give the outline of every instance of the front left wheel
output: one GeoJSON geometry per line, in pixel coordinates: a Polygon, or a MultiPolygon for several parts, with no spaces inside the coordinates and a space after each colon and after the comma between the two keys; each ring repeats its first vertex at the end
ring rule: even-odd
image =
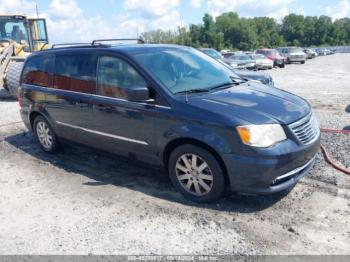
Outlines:
{"type": "Polygon", "coordinates": [[[208,151],[198,146],[192,145],[183,145],[175,149],[171,154],[169,160],[168,169],[171,180],[176,189],[182,193],[184,197],[192,201],[201,203],[215,201],[221,197],[225,189],[225,179],[224,172],[216,158],[208,151]]]}
{"type": "Polygon", "coordinates": [[[34,132],[37,139],[41,148],[46,152],[48,153],[52,153],[56,151],[57,147],[57,138],[51,126],[45,118],[41,116],[37,116],[34,121],[34,132]]]}

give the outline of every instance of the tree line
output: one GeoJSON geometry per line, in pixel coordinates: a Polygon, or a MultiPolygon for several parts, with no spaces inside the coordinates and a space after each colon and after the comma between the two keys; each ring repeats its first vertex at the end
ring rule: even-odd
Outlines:
{"type": "Polygon", "coordinates": [[[177,30],[156,30],[143,33],[142,36],[147,42],[179,44],[197,47],[211,47],[220,50],[224,49],[243,50],[252,50],[263,47],[272,48],[280,46],[301,46],[305,47],[324,46],[350,45],[350,18],[343,18],[333,21],[329,16],[306,16],[294,14],[288,14],[279,24],[274,18],[266,17],[244,18],[233,12],[227,12],[215,18],[205,13],[202,24],[192,24],[188,27],[178,27],[177,30]]]}

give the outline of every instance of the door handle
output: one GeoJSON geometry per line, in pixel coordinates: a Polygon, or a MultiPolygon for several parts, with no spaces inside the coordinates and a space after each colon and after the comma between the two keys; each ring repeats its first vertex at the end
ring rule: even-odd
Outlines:
{"type": "Polygon", "coordinates": [[[90,105],[87,103],[85,103],[81,101],[77,102],[76,101],[75,105],[81,107],[81,108],[83,107],[87,107],[90,105]]]}

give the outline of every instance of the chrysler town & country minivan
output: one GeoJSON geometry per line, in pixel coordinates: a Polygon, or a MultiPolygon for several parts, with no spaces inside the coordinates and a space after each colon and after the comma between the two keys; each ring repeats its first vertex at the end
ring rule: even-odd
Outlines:
{"type": "Polygon", "coordinates": [[[27,128],[33,131],[42,149],[47,152],[55,152],[60,141],[66,140],[86,145],[155,165],[165,167],[174,186],[188,199],[199,202],[213,201],[219,198],[227,188],[244,194],[265,194],[279,192],[291,188],[312,168],[320,141],[320,133],[317,122],[308,102],[293,94],[252,81],[243,80],[226,67],[199,51],[189,47],[173,45],[147,44],[105,45],[96,43],[84,46],[53,48],[30,55],[25,63],[18,92],[22,118],[27,128]]]}

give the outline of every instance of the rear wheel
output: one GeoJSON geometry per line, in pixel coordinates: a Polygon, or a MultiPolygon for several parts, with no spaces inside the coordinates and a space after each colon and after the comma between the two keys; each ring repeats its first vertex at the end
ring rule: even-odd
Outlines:
{"type": "Polygon", "coordinates": [[[10,62],[7,68],[6,75],[6,83],[5,87],[12,97],[17,98],[17,91],[20,84],[20,79],[21,73],[23,66],[24,62],[22,61],[16,61],[14,60],[10,62]]]}
{"type": "Polygon", "coordinates": [[[188,199],[195,202],[208,202],[216,200],[222,195],[225,189],[225,179],[223,171],[220,165],[214,156],[206,150],[200,147],[193,145],[184,145],[175,149],[172,153],[169,160],[168,169],[171,180],[176,189],[177,189],[188,199]]]}
{"type": "Polygon", "coordinates": [[[280,65],[280,68],[284,68],[285,66],[284,62],[283,64],[280,65]]]}
{"type": "Polygon", "coordinates": [[[46,152],[51,153],[55,152],[57,148],[57,138],[52,128],[48,122],[45,118],[41,116],[37,116],[34,121],[34,132],[37,139],[39,143],[41,148],[46,152]]]}
{"type": "Polygon", "coordinates": [[[301,64],[305,64],[305,61],[302,61],[301,64]]]}

